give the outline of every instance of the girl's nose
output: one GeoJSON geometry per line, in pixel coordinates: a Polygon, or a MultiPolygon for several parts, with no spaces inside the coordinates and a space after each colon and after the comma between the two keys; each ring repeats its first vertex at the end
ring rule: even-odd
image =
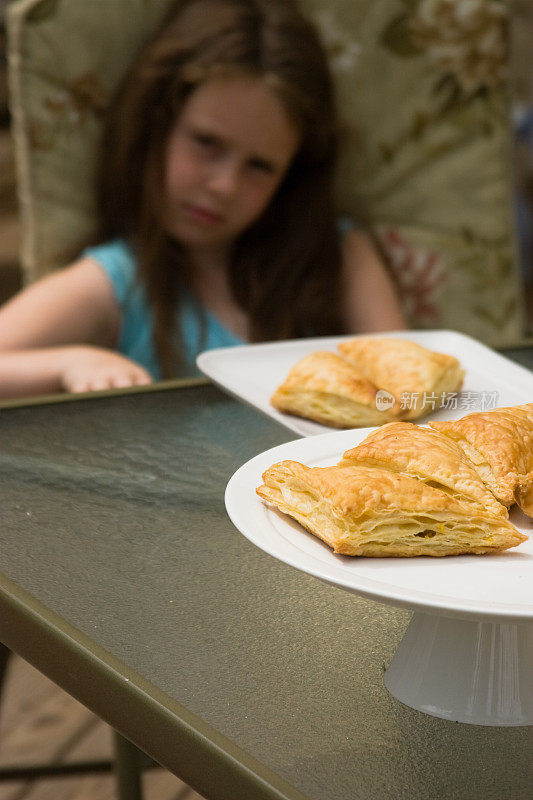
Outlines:
{"type": "Polygon", "coordinates": [[[209,188],[212,192],[224,197],[230,197],[234,196],[238,188],[240,176],[240,169],[238,163],[231,159],[224,159],[213,165],[208,182],[209,188]]]}

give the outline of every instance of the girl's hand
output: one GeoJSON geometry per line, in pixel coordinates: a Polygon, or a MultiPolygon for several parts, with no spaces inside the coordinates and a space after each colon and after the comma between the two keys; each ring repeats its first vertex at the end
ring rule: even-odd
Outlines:
{"type": "Polygon", "coordinates": [[[93,390],[150,383],[151,378],[143,368],[126,358],[115,353],[114,348],[119,340],[122,312],[108,277],[97,263],[89,257],[82,259],[34,283],[12,298],[0,310],[0,398],[6,399],[67,391],[93,390]]]}
{"type": "Polygon", "coordinates": [[[152,383],[152,377],[142,366],[122,355],[112,351],[100,348],[88,346],[66,347],[61,358],[62,363],[59,377],[62,389],[68,392],[84,392],[143,385],[152,383]]]}

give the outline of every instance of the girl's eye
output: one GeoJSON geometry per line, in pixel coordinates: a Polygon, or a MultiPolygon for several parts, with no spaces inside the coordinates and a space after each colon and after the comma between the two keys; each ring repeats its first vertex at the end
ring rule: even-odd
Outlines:
{"type": "Polygon", "coordinates": [[[204,148],[214,148],[216,145],[216,141],[214,137],[207,134],[198,133],[194,133],[192,137],[195,143],[204,148]]]}
{"type": "Polygon", "coordinates": [[[249,166],[256,171],[268,174],[272,174],[275,170],[273,165],[267,161],[265,161],[262,159],[253,159],[249,162],[249,166]]]}

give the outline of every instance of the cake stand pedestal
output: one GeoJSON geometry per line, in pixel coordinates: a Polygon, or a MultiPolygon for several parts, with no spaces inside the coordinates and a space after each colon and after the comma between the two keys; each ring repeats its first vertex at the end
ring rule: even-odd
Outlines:
{"type": "Polygon", "coordinates": [[[465,619],[415,612],[385,675],[385,684],[390,693],[404,704],[431,715],[458,722],[494,726],[514,726],[533,725],[533,624],[523,623],[493,622],[488,619],[465,619]]]}

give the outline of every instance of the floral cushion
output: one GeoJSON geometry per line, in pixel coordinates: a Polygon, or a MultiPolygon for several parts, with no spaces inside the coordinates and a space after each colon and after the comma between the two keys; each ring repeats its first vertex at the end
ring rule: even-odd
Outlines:
{"type": "MultiPolygon", "coordinates": [[[[524,333],[523,289],[518,261],[512,202],[511,140],[507,63],[509,2],[500,0],[301,0],[301,6],[320,26],[335,75],[346,141],[337,191],[342,211],[367,222],[397,279],[404,307],[414,328],[453,328],[497,346],[519,341],[524,333]]],[[[10,82],[24,237],[23,264],[28,281],[67,262],[92,235],[94,222],[92,186],[95,148],[103,112],[111,92],[141,44],[157,22],[170,0],[19,0],[8,8],[10,82]]]]}

